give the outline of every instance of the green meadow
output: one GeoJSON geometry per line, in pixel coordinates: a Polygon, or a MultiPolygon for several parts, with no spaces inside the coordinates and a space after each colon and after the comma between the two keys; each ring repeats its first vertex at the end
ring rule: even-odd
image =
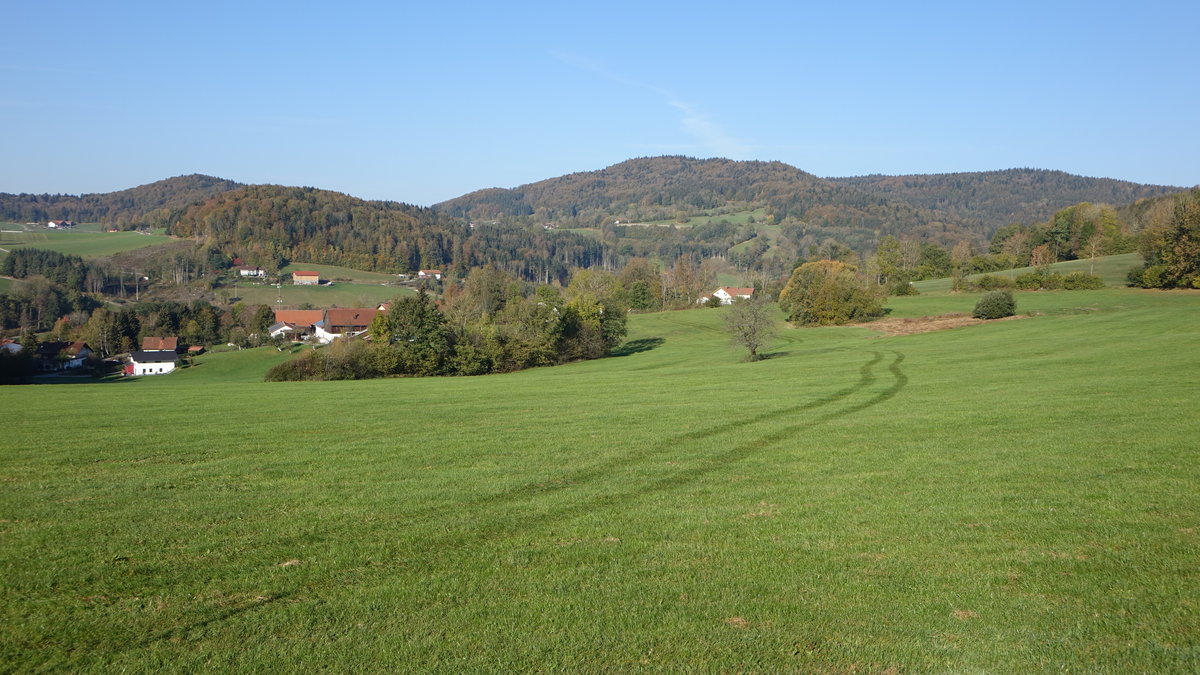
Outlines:
{"type": "MultiPolygon", "coordinates": [[[[60,253],[80,256],[86,259],[103,257],[126,251],[158,245],[172,241],[170,237],[154,234],[142,234],[130,231],[117,232],[91,231],[43,231],[11,232],[0,233],[0,248],[11,251],[19,247],[37,248],[56,251],[60,253]]],[[[6,254],[0,250],[0,255],[6,254]]]]}
{"type": "Polygon", "coordinates": [[[284,306],[295,307],[307,303],[317,308],[374,306],[402,295],[415,294],[414,289],[378,284],[336,282],[319,286],[299,286],[287,282],[278,289],[272,284],[239,280],[236,289],[226,285],[231,297],[240,297],[246,304],[258,304],[275,305],[280,298],[284,306]]]}
{"type": "MultiPolygon", "coordinates": [[[[263,384],[260,374],[286,355],[269,348],[204,355],[175,375],[103,383],[0,387],[0,403],[9,413],[0,467],[0,671],[123,671],[616,672],[1197,672],[1200,664],[1200,420],[1194,410],[1200,371],[1200,293],[1108,290],[1016,294],[1021,318],[893,338],[864,327],[783,329],[765,361],[747,364],[721,331],[723,308],[630,316],[629,342],[606,359],[502,376],[263,384]]],[[[970,311],[979,294],[929,294],[890,301],[895,317],[970,311]]]]}
{"type": "MultiPolygon", "coordinates": [[[[1049,266],[1050,270],[1064,275],[1073,272],[1083,272],[1100,276],[1108,286],[1125,286],[1128,270],[1143,265],[1143,260],[1138,252],[1118,255],[1099,257],[1094,260],[1084,259],[1054,263],[1049,266]]],[[[953,285],[949,278],[918,281],[913,284],[919,292],[949,292],[953,285]]],[[[1032,266],[988,273],[992,276],[1001,276],[1015,279],[1019,275],[1035,271],[1032,266]]],[[[984,274],[976,274],[966,277],[970,280],[977,280],[984,274]]]]}

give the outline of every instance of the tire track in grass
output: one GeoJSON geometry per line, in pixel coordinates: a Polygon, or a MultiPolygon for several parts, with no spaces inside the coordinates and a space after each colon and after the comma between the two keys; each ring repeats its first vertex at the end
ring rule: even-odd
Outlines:
{"type": "MultiPolygon", "coordinates": [[[[847,406],[803,422],[789,425],[740,444],[709,458],[702,466],[675,471],[644,486],[618,493],[602,495],[537,514],[499,514],[489,522],[460,533],[449,533],[422,539],[421,544],[399,553],[395,561],[426,561],[430,550],[451,550],[465,552],[547,525],[626,505],[652,495],[675,490],[810,429],[883,403],[895,397],[909,383],[900,366],[905,355],[893,351],[896,357],[888,368],[894,380],[890,386],[863,402],[847,406]]],[[[227,609],[154,634],[139,642],[130,644],[116,653],[139,649],[152,649],[157,643],[185,638],[188,634],[215,624],[244,617],[279,600],[304,597],[309,592],[361,580],[363,572],[372,568],[373,562],[342,567],[321,579],[310,579],[291,589],[279,591],[232,609],[227,609]]],[[[710,437],[724,431],[754,424],[784,414],[796,414],[835,403],[873,384],[877,380],[871,369],[883,359],[883,353],[873,352],[875,356],[861,367],[859,382],[814,401],[762,414],[746,420],[679,435],[661,444],[655,452],[659,453],[682,442],[710,437]]],[[[546,489],[534,486],[523,487],[468,502],[460,506],[488,506],[547,493],[546,489]]],[[[632,464],[645,455],[635,459],[612,460],[573,475],[585,479],[598,477],[613,469],[632,464]]],[[[394,540],[394,527],[406,528],[418,521],[408,517],[402,522],[381,526],[378,540],[394,540]]],[[[448,506],[435,511],[444,515],[448,506]]],[[[571,486],[566,482],[554,490],[571,486]]]]}
{"type": "Polygon", "coordinates": [[[551,493],[596,480],[620,468],[660,456],[685,443],[694,442],[784,416],[792,415],[830,405],[872,385],[877,379],[873,372],[874,367],[882,361],[885,355],[881,352],[872,351],[873,357],[859,368],[859,380],[853,384],[811,401],[760,413],[756,415],[677,435],[655,443],[647,451],[639,453],[635,456],[623,455],[559,477],[515,487],[504,491],[445,506],[433,507],[409,513],[407,520],[423,520],[434,515],[444,515],[447,508],[468,508],[492,506],[508,502],[551,493]]]}
{"type": "MultiPolygon", "coordinates": [[[[553,512],[520,517],[506,522],[493,534],[487,531],[480,533],[479,541],[498,539],[536,527],[585,515],[606,508],[623,505],[651,495],[670,491],[691,483],[702,477],[727,467],[758,452],[826,423],[857,413],[893,399],[907,386],[909,379],[900,366],[905,357],[903,353],[892,351],[896,356],[888,368],[893,377],[892,385],[863,402],[842,408],[807,421],[784,427],[737,445],[726,451],[711,457],[704,465],[688,469],[682,469],[652,482],[644,488],[599,496],[585,501],[567,505],[553,512]]],[[[818,406],[810,404],[799,408],[818,406]]]]}

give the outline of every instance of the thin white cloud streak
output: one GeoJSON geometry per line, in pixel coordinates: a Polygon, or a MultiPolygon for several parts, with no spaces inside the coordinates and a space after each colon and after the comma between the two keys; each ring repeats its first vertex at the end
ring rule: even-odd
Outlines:
{"type": "Polygon", "coordinates": [[[551,55],[561,62],[588,72],[610,81],[624,86],[645,90],[655,94],[665,104],[682,114],[679,121],[683,130],[697,140],[700,147],[714,154],[733,159],[745,159],[751,157],[751,147],[748,143],[729,134],[708,116],[689,103],[682,100],[668,89],[625,77],[607,68],[595,61],[576,54],[552,50],[551,55]]]}

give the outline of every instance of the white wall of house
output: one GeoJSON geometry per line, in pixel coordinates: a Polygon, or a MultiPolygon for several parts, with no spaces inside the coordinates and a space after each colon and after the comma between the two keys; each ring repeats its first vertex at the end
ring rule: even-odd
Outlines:
{"type": "Polygon", "coordinates": [[[136,363],[133,364],[133,376],[166,374],[172,372],[176,366],[175,362],[162,362],[136,363]]]}

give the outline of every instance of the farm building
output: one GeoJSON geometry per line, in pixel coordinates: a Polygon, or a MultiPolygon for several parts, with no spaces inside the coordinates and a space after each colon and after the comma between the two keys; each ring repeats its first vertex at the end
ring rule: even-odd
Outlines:
{"type": "Polygon", "coordinates": [[[324,318],[324,310],[275,310],[275,323],[268,330],[271,337],[285,336],[295,340],[301,340],[308,339],[315,331],[314,326],[324,318]]]}
{"type": "Polygon", "coordinates": [[[135,352],[130,355],[130,363],[125,366],[125,374],[135,376],[167,374],[175,369],[178,357],[174,350],[145,350],[135,352]]]}
{"type": "Polygon", "coordinates": [[[297,285],[319,285],[321,281],[319,273],[312,271],[295,271],[293,274],[293,283],[297,285]]]}
{"type": "Polygon", "coordinates": [[[366,332],[380,310],[376,308],[332,308],[325,311],[323,319],[315,325],[315,338],[324,345],[340,337],[355,336],[366,332]]]}
{"type": "Polygon", "coordinates": [[[698,304],[706,303],[714,297],[719,298],[721,305],[730,305],[737,298],[749,299],[753,297],[754,289],[741,287],[721,287],[709,294],[703,296],[697,300],[698,304]]]}
{"type": "Polygon", "coordinates": [[[51,220],[47,222],[47,227],[51,229],[67,228],[75,226],[75,222],[68,220],[51,220]]]}
{"type": "Polygon", "coordinates": [[[239,276],[246,277],[261,278],[266,276],[266,272],[263,268],[255,266],[238,266],[239,276]]]}
{"type": "Polygon", "coordinates": [[[429,279],[440,280],[443,278],[443,274],[441,270],[431,269],[429,270],[420,270],[418,273],[418,279],[429,279]]]}

